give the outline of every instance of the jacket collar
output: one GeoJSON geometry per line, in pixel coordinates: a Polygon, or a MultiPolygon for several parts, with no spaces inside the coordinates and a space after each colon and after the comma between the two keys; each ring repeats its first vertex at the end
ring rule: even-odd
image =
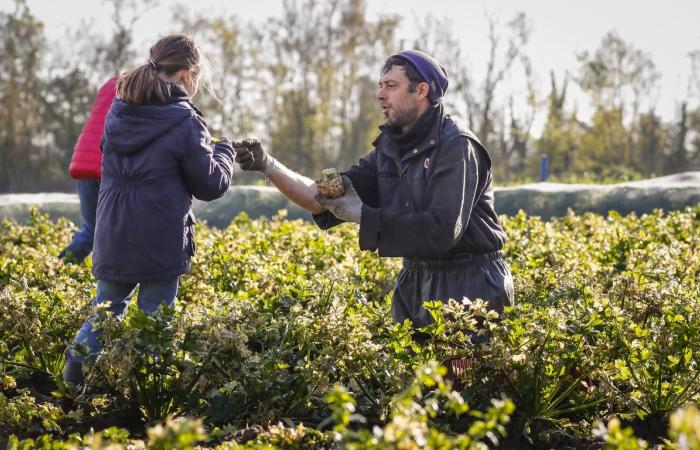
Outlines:
{"type": "Polygon", "coordinates": [[[170,94],[170,98],[164,103],[172,103],[176,102],[185,101],[189,102],[190,100],[189,95],[181,84],[177,83],[168,83],[170,94]]]}
{"type": "Polygon", "coordinates": [[[166,104],[183,102],[187,103],[202,119],[205,115],[192,103],[189,95],[181,84],[177,83],[169,83],[170,91],[170,98],[164,102],[166,104]]]}
{"type": "Polygon", "coordinates": [[[430,130],[415,148],[408,151],[401,157],[397,146],[389,137],[386,130],[387,124],[379,125],[380,133],[372,144],[378,151],[382,151],[388,156],[395,160],[403,162],[419,156],[435,146],[439,145],[442,135],[443,124],[446,116],[444,112],[444,108],[441,101],[432,107],[438,108],[436,118],[430,130]]]}

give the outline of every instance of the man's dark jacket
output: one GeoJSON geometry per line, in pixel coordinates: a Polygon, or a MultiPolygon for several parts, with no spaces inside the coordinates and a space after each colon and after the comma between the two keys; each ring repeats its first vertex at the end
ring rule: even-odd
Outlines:
{"type": "MultiPolygon", "coordinates": [[[[363,202],[360,229],[360,249],[377,250],[380,256],[399,256],[413,258],[445,259],[458,254],[485,254],[501,250],[506,240],[505,233],[499,223],[494,207],[490,155],[470,131],[461,129],[451,118],[442,112],[442,106],[437,104],[439,111],[429,131],[415,148],[402,152],[388,134],[385,126],[380,127],[383,131],[373,143],[375,149],[343,173],[349,177],[363,202]]],[[[342,222],[328,211],[314,217],[320,227],[325,230],[342,222]]]]}
{"type": "Polygon", "coordinates": [[[176,277],[190,271],[190,259],[194,252],[194,216],[191,210],[192,197],[207,201],[221,197],[228,189],[233,171],[233,149],[227,145],[211,145],[211,137],[199,111],[191,105],[185,92],[179,85],[171,85],[171,99],[161,103],[138,105],[115,98],[105,121],[105,131],[101,146],[103,152],[102,173],[97,212],[93,261],[93,273],[97,279],[121,282],[153,281],[176,277]]]}

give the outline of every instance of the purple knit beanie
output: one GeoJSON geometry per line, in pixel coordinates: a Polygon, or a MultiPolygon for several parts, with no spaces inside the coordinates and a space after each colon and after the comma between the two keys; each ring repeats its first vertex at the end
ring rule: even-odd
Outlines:
{"type": "Polygon", "coordinates": [[[442,99],[448,87],[448,77],[444,67],[428,54],[417,50],[404,50],[392,56],[403,58],[412,64],[429,85],[429,97],[432,103],[436,103],[442,99]]]}

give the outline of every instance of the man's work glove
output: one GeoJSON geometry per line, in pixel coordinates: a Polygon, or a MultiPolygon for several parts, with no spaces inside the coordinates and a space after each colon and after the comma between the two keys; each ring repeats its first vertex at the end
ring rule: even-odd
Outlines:
{"type": "Polygon", "coordinates": [[[260,142],[256,139],[246,139],[240,142],[233,142],[232,145],[236,152],[235,160],[240,166],[242,170],[249,171],[258,171],[262,172],[266,175],[268,175],[274,165],[274,159],[265,152],[262,147],[260,142]]]}
{"type": "Polygon", "coordinates": [[[319,194],[315,195],[315,200],[323,207],[331,212],[338,219],[348,222],[360,223],[362,209],[363,203],[353,186],[351,181],[347,176],[343,175],[342,177],[345,191],[344,195],[335,199],[331,199],[319,194]]]}

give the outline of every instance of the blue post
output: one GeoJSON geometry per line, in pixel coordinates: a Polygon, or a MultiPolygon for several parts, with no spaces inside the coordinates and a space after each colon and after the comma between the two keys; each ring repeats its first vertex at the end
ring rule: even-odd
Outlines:
{"type": "Polygon", "coordinates": [[[548,157],[546,154],[541,156],[541,173],[540,180],[541,182],[545,182],[547,180],[548,174],[548,157]]]}

